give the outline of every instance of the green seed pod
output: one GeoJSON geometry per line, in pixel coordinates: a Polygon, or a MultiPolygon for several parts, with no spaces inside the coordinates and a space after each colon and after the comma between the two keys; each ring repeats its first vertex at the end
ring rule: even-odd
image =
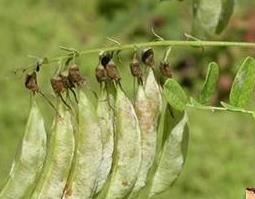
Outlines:
{"type": "Polygon", "coordinates": [[[18,153],[14,162],[7,182],[1,191],[0,196],[1,199],[6,199],[29,198],[26,196],[30,195],[33,189],[41,171],[46,154],[46,141],[47,137],[44,125],[44,121],[34,97],[33,97],[32,101],[32,105],[31,109],[27,123],[25,133],[21,144],[21,148],[18,153]]]}
{"type": "Polygon", "coordinates": [[[99,118],[101,129],[102,137],[103,151],[103,155],[98,178],[97,192],[101,191],[101,190],[107,179],[109,175],[111,169],[113,157],[114,143],[114,131],[113,120],[114,118],[113,113],[113,109],[109,106],[109,102],[107,100],[107,94],[105,90],[104,89],[101,91],[101,95],[98,102],[97,111],[99,118]]]}
{"type": "Polygon", "coordinates": [[[149,197],[150,198],[156,195],[169,189],[169,187],[173,184],[180,174],[183,168],[185,161],[187,150],[187,146],[189,137],[188,120],[186,111],[181,119],[174,128],[168,129],[169,135],[166,139],[159,158],[157,165],[157,169],[154,176],[151,184],[151,188],[150,192],[149,197]]]}
{"type": "Polygon", "coordinates": [[[85,93],[80,91],[80,98],[78,106],[79,110],[79,119],[78,124],[79,128],[77,138],[75,157],[75,162],[71,172],[62,198],[75,199],[83,199],[92,198],[96,191],[97,185],[97,178],[101,163],[102,159],[102,152],[101,131],[99,123],[99,119],[97,115],[96,111],[93,105],[89,100],[85,93]]]}
{"type": "Polygon", "coordinates": [[[52,133],[50,136],[50,140],[48,148],[46,161],[41,175],[36,187],[33,193],[31,198],[36,199],[42,199],[61,198],[63,191],[65,187],[69,172],[70,172],[71,165],[74,153],[74,132],[72,124],[72,119],[71,115],[69,111],[65,110],[62,104],[60,104],[58,110],[59,115],[60,114],[61,118],[57,115],[54,122],[53,127],[52,133]]]}
{"type": "Polygon", "coordinates": [[[112,174],[110,179],[108,191],[104,198],[107,199],[116,199],[125,198],[131,191],[135,184],[140,167],[141,163],[141,135],[138,120],[134,108],[132,104],[128,98],[118,86],[115,106],[116,122],[115,120],[116,128],[116,133],[115,137],[116,141],[114,156],[114,161],[112,170],[112,174]]]}
{"type": "Polygon", "coordinates": [[[140,126],[141,130],[142,150],[142,161],[140,170],[138,176],[138,178],[130,198],[137,198],[137,193],[144,187],[145,187],[149,171],[151,168],[155,159],[157,143],[157,134],[158,120],[160,115],[161,103],[161,94],[160,89],[156,81],[152,70],[150,69],[145,85],[145,90],[141,85],[138,89],[137,97],[136,98],[135,107],[140,126]]]}
{"type": "Polygon", "coordinates": [[[150,104],[151,110],[152,108],[151,112],[154,113],[153,117],[155,122],[156,120],[157,122],[160,112],[161,114],[162,108],[162,101],[161,90],[155,78],[154,73],[152,69],[149,69],[149,73],[145,83],[145,93],[147,98],[148,98],[150,104]]]}

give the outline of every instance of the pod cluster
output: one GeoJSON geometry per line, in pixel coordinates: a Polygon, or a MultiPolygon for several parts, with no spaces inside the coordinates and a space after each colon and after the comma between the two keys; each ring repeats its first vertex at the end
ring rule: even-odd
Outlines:
{"type": "MultiPolygon", "coordinates": [[[[36,71],[27,76],[25,84],[28,89],[32,91],[32,105],[21,147],[13,164],[8,181],[0,192],[0,199],[17,199],[22,198],[31,199],[120,199],[151,198],[169,189],[182,171],[184,163],[188,136],[187,117],[186,113],[177,111],[171,108],[165,99],[160,85],[155,77],[155,65],[153,48],[143,50],[140,57],[136,51],[130,64],[130,71],[138,83],[135,100],[131,102],[122,87],[120,74],[117,66],[113,60],[113,53],[101,53],[99,57],[99,63],[95,71],[96,78],[100,85],[100,93],[97,98],[97,106],[92,103],[88,93],[91,91],[84,86],[85,80],[81,74],[78,66],[74,64],[69,66],[67,70],[57,74],[51,80],[52,87],[57,97],[56,113],[51,130],[47,135],[44,125],[44,121],[37,104],[37,93],[42,93],[37,84],[36,71]]],[[[166,78],[172,78],[169,62],[161,62],[159,68],[160,74],[166,78]]]]}

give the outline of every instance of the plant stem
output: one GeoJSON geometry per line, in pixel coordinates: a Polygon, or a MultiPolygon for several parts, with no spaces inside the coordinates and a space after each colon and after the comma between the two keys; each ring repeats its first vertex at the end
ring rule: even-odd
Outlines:
{"type": "MultiPolygon", "coordinates": [[[[79,55],[83,55],[99,53],[103,51],[108,52],[116,51],[129,50],[134,50],[138,48],[155,47],[169,47],[167,46],[174,47],[227,47],[248,48],[255,48],[255,43],[241,42],[237,42],[217,41],[199,41],[201,40],[195,41],[168,40],[164,40],[162,41],[156,41],[152,42],[138,43],[123,45],[112,47],[96,48],[84,50],[79,52],[79,55]]],[[[57,57],[50,59],[48,59],[48,62],[43,64],[45,64],[54,63],[66,58],[70,57],[70,53],[69,55],[66,55],[57,57]]],[[[34,64],[28,67],[28,68],[33,66],[34,64]]]]}
{"type": "Polygon", "coordinates": [[[190,108],[193,108],[203,110],[209,110],[213,112],[218,111],[224,111],[235,112],[249,114],[252,116],[254,116],[254,112],[252,111],[247,110],[243,109],[233,109],[222,107],[205,106],[197,106],[190,104],[185,105],[190,108]]]}

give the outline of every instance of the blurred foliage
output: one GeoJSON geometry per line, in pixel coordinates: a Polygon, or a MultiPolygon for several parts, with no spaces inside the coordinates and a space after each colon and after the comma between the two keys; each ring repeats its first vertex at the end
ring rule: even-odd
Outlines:
{"type": "MultiPolygon", "coordinates": [[[[18,1],[0,0],[0,7],[0,50],[1,64],[0,89],[0,187],[4,182],[11,167],[12,160],[23,133],[30,103],[29,94],[24,88],[22,68],[36,61],[26,55],[55,57],[65,52],[59,50],[58,46],[74,47],[79,50],[88,48],[109,46],[116,45],[105,38],[110,37],[122,43],[129,43],[156,40],[150,30],[152,24],[157,33],[166,39],[185,39],[183,33],[191,31],[192,10],[190,1],[164,1],[160,3],[156,0],[131,0],[127,1],[111,0],[79,0],[70,2],[66,0],[26,0],[18,1]],[[22,69],[15,74],[11,72],[18,68],[22,69]]],[[[187,163],[184,172],[172,190],[167,193],[168,197],[196,199],[201,198],[241,198],[245,187],[254,185],[253,168],[255,161],[253,157],[254,145],[254,121],[242,115],[226,113],[209,113],[201,111],[190,111],[191,122],[191,141],[187,163]]],[[[174,48],[169,59],[173,68],[174,76],[192,95],[196,95],[197,91],[201,89],[206,73],[208,63],[214,61],[219,63],[221,73],[217,95],[212,103],[216,104],[220,100],[228,96],[230,87],[237,64],[247,55],[255,56],[255,50],[244,50],[220,48],[174,48]]],[[[249,0],[238,1],[234,15],[227,29],[219,39],[255,42],[255,29],[253,25],[255,21],[255,3],[249,0]]],[[[90,88],[97,91],[98,87],[93,74],[98,61],[97,55],[88,55],[78,60],[90,88]]],[[[50,99],[54,100],[52,91],[49,85],[49,81],[57,67],[57,63],[42,67],[39,82],[42,89],[50,99]]],[[[132,98],[132,81],[127,64],[131,56],[130,52],[121,52],[123,63],[119,64],[124,86],[132,98]]],[[[46,119],[47,129],[51,127],[50,120],[55,113],[42,98],[40,104],[46,119]]],[[[157,64],[163,56],[164,49],[160,48],[156,51],[157,64]]]]}

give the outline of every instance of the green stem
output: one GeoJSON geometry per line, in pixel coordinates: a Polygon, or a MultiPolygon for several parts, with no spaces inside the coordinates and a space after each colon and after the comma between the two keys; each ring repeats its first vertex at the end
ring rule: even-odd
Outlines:
{"type": "Polygon", "coordinates": [[[254,112],[252,111],[247,110],[243,109],[233,109],[222,107],[205,106],[197,106],[190,104],[185,105],[190,108],[193,108],[203,110],[209,110],[213,112],[218,111],[222,111],[237,112],[242,113],[249,114],[253,116],[254,114],[254,112]]]}
{"type": "MultiPolygon", "coordinates": [[[[103,51],[108,52],[116,51],[129,50],[134,50],[138,48],[155,47],[165,47],[169,46],[174,47],[228,47],[249,48],[255,48],[255,43],[241,42],[237,42],[217,41],[199,41],[201,40],[195,41],[186,41],[164,40],[162,41],[156,41],[152,42],[138,43],[123,45],[112,47],[96,48],[84,50],[79,52],[79,55],[83,55],[99,53],[103,51]]],[[[66,56],[61,56],[50,59],[48,61],[46,64],[57,62],[63,59],[70,57],[70,55],[64,55],[66,56]]]]}

